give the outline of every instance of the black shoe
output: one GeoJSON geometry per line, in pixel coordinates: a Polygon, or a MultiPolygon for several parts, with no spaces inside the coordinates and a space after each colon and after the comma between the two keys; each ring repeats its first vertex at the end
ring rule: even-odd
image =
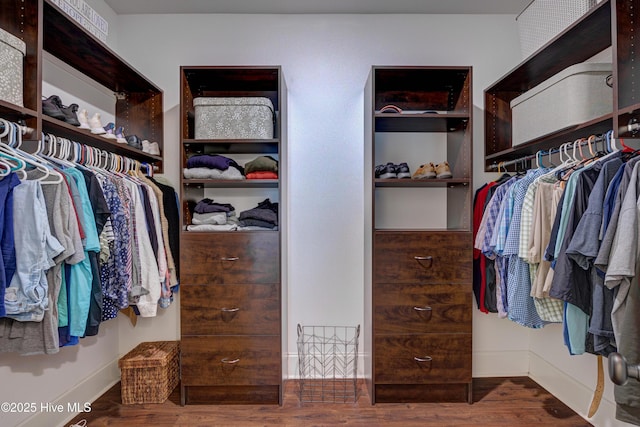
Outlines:
{"type": "Polygon", "coordinates": [[[64,116],[64,121],[69,124],[75,126],[81,126],[77,116],[78,106],[79,105],[74,103],[68,106],[63,106],[60,109],[64,116]]]}
{"type": "Polygon", "coordinates": [[[408,163],[400,163],[399,165],[395,166],[397,177],[398,178],[400,179],[411,178],[411,175],[410,170],[407,164],[408,163]]]}
{"type": "Polygon", "coordinates": [[[127,135],[126,138],[127,144],[133,148],[140,149],[141,151],[142,147],[142,143],[140,139],[135,135],[127,135]]]}
{"type": "Polygon", "coordinates": [[[375,172],[375,177],[382,179],[390,179],[397,178],[396,167],[393,163],[390,162],[385,165],[380,165],[376,167],[375,172]]]}
{"type": "Polygon", "coordinates": [[[42,112],[47,115],[56,119],[64,121],[66,116],[61,109],[62,103],[60,99],[57,95],[52,95],[47,98],[42,100],[42,112]]]}

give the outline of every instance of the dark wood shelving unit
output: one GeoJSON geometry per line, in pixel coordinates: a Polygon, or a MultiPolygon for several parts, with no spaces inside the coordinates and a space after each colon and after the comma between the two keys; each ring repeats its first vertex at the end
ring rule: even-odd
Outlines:
{"type": "MultiPolygon", "coordinates": [[[[280,204],[282,197],[282,183],[280,178],[259,180],[187,179],[181,173],[181,199],[183,203],[181,242],[181,264],[182,268],[181,287],[182,298],[181,325],[182,370],[181,395],[182,404],[201,403],[283,404],[281,309],[283,294],[281,278],[282,240],[282,213],[276,230],[210,231],[189,231],[191,213],[188,206],[208,196],[221,204],[230,195],[238,200],[249,195],[276,193],[280,204]]],[[[188,158],[195,154],[218,154],[233,158],[235,154],[245,159],[251,155],[270,155],[278,159],[279,176],[283,167],[282,156],[283,133],[286,129],[286,88],[280,67],[183,66],[180,71],[181,93],[180,116],[181,134],[181,167],[186,168],[188,158]],[[268,97],[275,109],[274,139],[195,139],[193,99],[197,97],[268,97]]]]}
{"type": "Polygon", "coordinates": [[[25,136],[25,140],[38,140],[42,132],[49,133],[154,165],[155,172],[162,172],[163,156],[150,155],[139,150],[101,138],[57,120],[43,115],[41,104],[42,95],[43,52],[50,53],[92,81],[112,91],[117,99],[114,106],[117,125],[125,127],[125,133],[156,142],[163,154],[163,91],[121,58],[107,46],[79,25],[49,0],[0,0],[0,27],[24,41],[26,45],[26,54],[24,62],[24,107],[0,101],[0,115],[6,119],[22,122],[34,130],[25,136]]]}
{"type": "Polygon", "coordinates": [[[640,120],[640,95],[636,89],[640,84],[640,75],[637,63],[638,53],[634,37],[640,32],[640,21],[637,16],[640,5],[640,0],[605,0],[598,4],[580,19],[537,51],[491,86],[485,90],[485,171],[492,171],[502,161],[514,160],[544,150],[557,147],[562,143],[613,130],[615,137],[637,137],[637,132],[630,132],[627,126],[640,120]],[[612,47],[613,73],[613,113],[568,128],[562,129],[516,146],[512,146],[510,101],[568,67],[588,59],[610,46],[612,47]]]}
{"type": "Polygon", "coordinates": [[[372,403],[399,402],[471,401],[472,372],[471,367],[472,260],[471,217],[472,187],[472,67],[415,66],[411,67],[372,67],[365,91],[365,191],[370,193],[365,195],[365,325],[365,379],[372,403]],[[445,156],[432,162],[448,161],[453,177],[448,179],[375,179],[374,166],[407,159],[412,173],[429,155],[445,156]],[[380,113],[381,108],[390,104],[399,107],[402,113],[380,113]],[[415,214],[394,219],[402,211],[415,214]],[[428,222],[435,216],[446,216],[438,222],[428,222]]]}

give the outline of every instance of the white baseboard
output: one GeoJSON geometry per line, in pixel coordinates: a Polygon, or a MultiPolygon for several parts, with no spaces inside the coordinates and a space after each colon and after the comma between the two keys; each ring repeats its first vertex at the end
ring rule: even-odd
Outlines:
{"type": "MultiPolygon", "coordinates": [[[[529,377],[556,397],[578,414],[587,420],[596,427],[617,427],[630,426],[630,424],[619,421],[615,419],[615,403],[608,399],[605,395],[602,399],[598,410],[592,419],[587,418],[589,407],[593,396],[594,390],[570,376],[535,353],[530,351],[530,368],[529,377]]],[[[611,386],[610,382],[607,386],[611,386]]]]}
{"type": "Polygon", "coordinates": [[[58,407],[62,410],[46,412],[40,411],[20,424],[19,427],[43,427],[58,426],[63,427],[80,412],[86,410],[90,411],[90,405],[120,380],[120,371],[118,367],[118,359],[110,363],[87,378],[71,389],[66,391],[51,404],[58,407]],[[85,407],[86,402],[89,406],[85,407]]]}

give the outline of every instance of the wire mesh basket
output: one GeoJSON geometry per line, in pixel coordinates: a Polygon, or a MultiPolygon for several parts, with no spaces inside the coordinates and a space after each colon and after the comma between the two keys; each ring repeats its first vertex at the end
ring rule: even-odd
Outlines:
{"type": "Polygon", "coordinates": [[[358,345],[360,330],[360,325],[354,327],[344,326],[302,326],[298,324],[298,337],[297,341],[300,379],[299,384],[299,394],[301,402],[355,403],[358,399],[357,372],[358,345]]]}

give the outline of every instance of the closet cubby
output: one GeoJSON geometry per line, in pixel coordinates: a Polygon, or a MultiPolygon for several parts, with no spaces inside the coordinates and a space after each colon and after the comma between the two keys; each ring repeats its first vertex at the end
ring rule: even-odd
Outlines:
{"type": "Polygon", "coordinates": [[[472,68],[439,66],[391,67],[373,66],[365,90],[365,376],[372,403],[393,402],[471,401],[471,279],[472,252],[471,229],[472,179],[472,68]],[[446,162],[450,165],[451,178],[392,178],[376,176],[375,170],[377,165],[407,163],[412,175],[422,164],[446,162]],[[383,112],[383,108],[389,105],[397,106],[402,112],[383,112]]]}
{"type": "Polygon", "coordinates": [[[283,149],[286,113],[285,108],[286,87],[280,66],[257,67],[243,66],[181,66],[180,71],[181,199],[183,203],[181,242],[181,331],[182,370],[181,403],[259,403],[282,404],[282,285],[281,281],[282,237],[282,193],[283,149]],[[271,100],[275,115],[273,139],[196,139],[194,99],[198,97],[265,97],[271,100]],[[220,203],[232,203],[237,215],[266,199],[279,203],[278,226],[272,230],[190,231],[187,227],[193,222],[191,207],[205,197],[220,203]],[[278,161],[278,179],[186,179],[184,173],[188,158],[198,154],[221,155],[234,160],[241,166],[258,156],[270,156],[278,161]]]}
{"type": "Polygon", "coordinates": [[[0,100],[0,116],[24,124],[34,130],[24,138],[28,140],[39,140],[43,132],[52,134],[144,162],[153,164],[156,172],[162,172],[162,155],[151,155],[141,150],[94,135],[89,132],[43,114],[41,104],[42,97],[43,53],[47,52],[60,60],[95,84],[100,85],[114,94],[114,108],[116,125],[124,127],[126,134],[157,142],[163,154],[163,91],[121,58],[107,46],[75,22],[57,6],[48,0],[0,0],[0,7],[3,11],[0,17],[0,27],[24,41],[26,45],[26,55],[24,59],[24,107],[0,100]]]}
{"type": "Polygon", "coordinates": [[[637,48],[634,39],[640,28],[637,11],[640,6],[639,0],[604,0],[595,5],[589,12],[543,46],[484,91],[485,103],[485,171],[495,171],[500,162],[518,159],[525,156],[594,134],[602,134],[613,129],[615,137],[637,137],[637,132],[627,126],[640,120],[640,97],[635,89],[640,83],[640,75],[637,71],[637,48]],[[512,118],[510,102],[515,98],[570,66],[586,61],[609,47],[612,47],[613,75],[613,112],[600,117],[544,135],[516,146],[512,146],[512,118]]]}

